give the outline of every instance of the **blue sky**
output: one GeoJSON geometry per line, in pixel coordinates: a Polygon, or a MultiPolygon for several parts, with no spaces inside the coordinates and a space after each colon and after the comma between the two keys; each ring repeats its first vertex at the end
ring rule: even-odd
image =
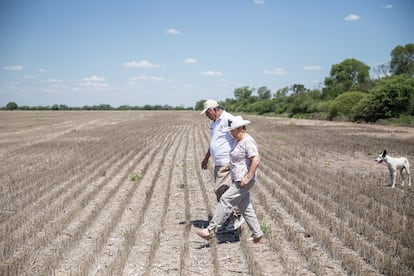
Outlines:
{"type": "Polygon", "coordinates": [[[234,89],[243,86],[258,88],[266,85],[273,93],[281,88],[295,84],[303,84],[310,89],[320,88],[330,71],[332,65],[337,64],[348,58],[355,58],[372,67],[391,61],[391,52],[394,47],[414,42],[414,1],[408,0],[204,0],[135,0],[112,1],[104,0],[0,0],[0,107],[11,101],[28,106],[63,104],[74,106],[109,104],[114,107],[125,105],[138,106],[159,104],[164,105],[191,107],[199,100],[212,98],[219,101],[234,97],[234,89]]]}

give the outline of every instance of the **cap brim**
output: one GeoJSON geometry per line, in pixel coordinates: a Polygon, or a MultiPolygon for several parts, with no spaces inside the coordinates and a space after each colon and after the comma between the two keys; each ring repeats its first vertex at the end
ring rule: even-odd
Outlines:
{"type": "Polygon", "coordinates": [[[204,114],[208,109],[209,108],[205,108],[200,114],[204,114]]]}

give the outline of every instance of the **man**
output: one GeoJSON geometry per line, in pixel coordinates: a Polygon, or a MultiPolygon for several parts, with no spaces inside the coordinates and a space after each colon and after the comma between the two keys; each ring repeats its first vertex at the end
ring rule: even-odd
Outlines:
{"type": "MultiPolygon", "coordinates": [[[[209,99],[204,104],[204,108],[201,114],[204,114],[211,120],[210,125],[211,138],[209,147],[201,164],[201,168],[204,170],[208,168],[209,157],[212,157],[214,164],[214,179],[215,185],[214,189],[218,203],[223,194],[230,186],[232,181],[230,174],[230,152],[234,145],[235,141],[231,135],[227,130],[234,119],[234,116],[222,109],[216,101],[209,99]]],[[[238,228],[244,221],[243,218],[236,209],[233,217],[232,215],[227,223],[228,224],[221,227],[222,230],[226,229],[233,230],[238,228]]]]}

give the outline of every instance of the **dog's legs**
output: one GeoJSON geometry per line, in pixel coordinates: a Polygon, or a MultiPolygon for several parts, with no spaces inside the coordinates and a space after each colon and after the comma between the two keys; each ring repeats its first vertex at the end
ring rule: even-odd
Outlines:
{"type": "Polygon", "coordinates": [[[391,188],[395,188],[395,184],[397,171],[393,171],[395,172],[390,172],[390,182],[391,188]]]}
{"type": "Polygon", "coordinates": [[[405,180],[403,171],[405,168],[406,167],[402,167],[400,170],[400,174],[402,179],[402,185],[401,183],[402,187],[404,187],[405,183],[404,182],[405,180]]]}
{"type": "Polygon", "coordinates": [[[407,164],[405,167],[406,171],[408,175],[408,186],[411,186],[411,179],[410,170],[410,166],[407,164]]]}

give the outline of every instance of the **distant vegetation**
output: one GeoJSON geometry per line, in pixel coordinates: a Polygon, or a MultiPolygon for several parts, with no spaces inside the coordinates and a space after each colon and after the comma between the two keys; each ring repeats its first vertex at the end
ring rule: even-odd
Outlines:
{"type": "Polygon", "coordinates": [[[103,104],[90,106],[86,105],[82,107],[70,107],[66,105],[62,104],[57,104],[50,106],[19,106],[14,102],[9,102],[5,108],[0,108],[4,110],[193,110],[192,107],[175,106],[165,105],[152,105],[136,106],[122,105],[118,107],[113,107],[108,104],[103,104]]]}
{"type": "MultiPolygon", "coordinates": [[[[352,58],[346,59],[339,63],[332,66],[329,76],[325,78],[323,88],[310,90],[302,84],[295,84],[280,89],[273,93],[265,86],[257,89],[249,86],[239,87],[234,90],[234,98],[229,98],[220,102],[221,106],[231,112],[242,112],[300,118],[306,118],[336,120],[376,122],[380,120],[386,120],[396,124],[414,124],[414,44],[408,44],[404,46],[399,45],[391,51],[391,61],[371,68],[362,62],[352,58]]],[[[156,110],[192,110],[193,107],[174,107],[167,105],[155,105],[135,106],[123,105],[116,108],[106,104],[78,107],[69,107],[65,105],[41,106],[32,107],[26,106],[19,106],[14,102],[10,102],[2,109],[11,110],[156,110]]],[[[197,102],[194,109],[202,110],[205,99],[197,102]]]]}
{"type": "MultiPolygon", "coordinates": [[[[375,68],[371,68],[362,62],[355,59],[347,59],[338,64],[333,65],[329,76],[325,78],[324,87],[320,90],[309,90],[301,84],[297,84],[280,89],[273,93],[265,86],[257,89],[246,86],[234,89],[234,98],[227,99],[219,104],[229,112],[242,112],[301,118],[308,118],[334,120],[377,122],[379,120],[387,120],[393,123],[410,124],[414,125],[414,44],[408,44],[404,46],[398,46],[391,51],[391,62],[379,65],[375,68]]],[[[195,110],[202,110],[204,100],[200,100],[195,106],[195,110]]]]}

